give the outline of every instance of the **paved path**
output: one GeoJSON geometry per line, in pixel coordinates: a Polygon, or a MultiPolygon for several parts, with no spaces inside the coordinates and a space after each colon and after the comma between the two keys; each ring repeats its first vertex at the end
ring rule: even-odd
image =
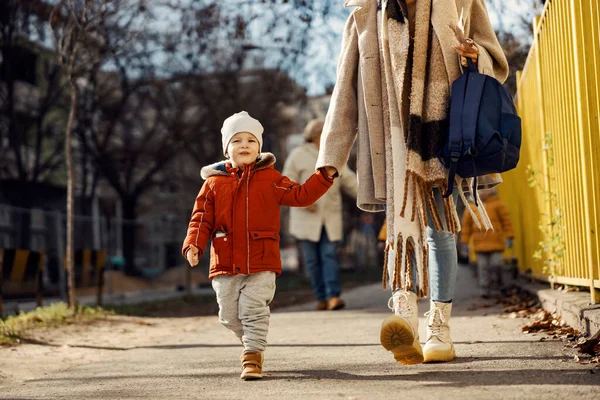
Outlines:
{"type": "MultiPolygon", "coordinates": [[[[572,360],[573,352],[556,340],[540,340],[541,336],[524,335],[519,331],[523,320],[500,317],[498,308],[483,308],[470,310],[475,292],[474,283],[468,271],[461,269],[455,308],[451,322],[458,358],[452,363],[400,366],[378,343],[380,322],[391,312],[386,308],[388,296],[377,284],[359,288],[345,294],[349,308],[338,312],[312,312],[313,304],[283,310],[272,314],[265,368],[266,377],[262,381],[244,382],[239,380],[239,362],[240,346],[232,334],[214,322],[199,332],[173,332],[172,338],[160,345],[115,352],[113,357],[10,387],[0,393],[0,398],[90,398],[113,399],[120,398],[283,399],[533,399],[563,398],[597,399],[600,392],[600,369],[577,364],[572,360]]],[[[421,303],[421,314],[426,311],[426,302],[421,303]]],[[[421,318],[421,338],[426,334],[421,318]]]]}

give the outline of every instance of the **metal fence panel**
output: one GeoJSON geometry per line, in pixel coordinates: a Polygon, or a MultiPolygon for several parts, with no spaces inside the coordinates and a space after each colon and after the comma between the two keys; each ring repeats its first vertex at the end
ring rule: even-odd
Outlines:
{"type": "Polygon", "coordinates": [[[523,121],[523,142],[521,163],[517,169],[505,175],[505,184],[500,193],[508,204],[514,219],[517,237],[515,250],[522,268],[531,270],[534,276],[543,277],[548,275],[541,262],[532,258],[540,243],[549,243],[553,238],[542,233],[538,226],[548,224],[547,216],[561,214],[565,255],[560,259],[562,267],[549,279],[553,282],[591,287],[591,301],[595,301],[593,288],[600,288],[600,244],[598,234],[600,227],[600,88],[600,52],[599,45],[600,19],[599,0],[554,0],[547,2],[542,16],[534,22],[534,41],[525,68],[518,77],[518,109],[523,121]],[[528,165],[540,174],[542,191],[528,187],[528,165]],[[553,192],[556,196],[555,201],[549,198],[553,192]]]}

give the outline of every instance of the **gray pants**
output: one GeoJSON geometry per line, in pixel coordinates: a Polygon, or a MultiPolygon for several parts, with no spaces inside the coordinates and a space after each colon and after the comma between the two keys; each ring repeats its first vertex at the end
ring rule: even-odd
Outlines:
{"type": "Polygon", "coordinates": [[[494,252],[480,253],[476,253],[477,258],[478,278],[480,289],[480,294],[485,295],[490,294],[490,291],[494,285],[501,285],[503,261],[503,252],[494,252]]]}
{"type": "Polygon", "coordinates": [[[270,314],[269,304],[274,297],[276,273],[267,271],[248,275],[223,275],[213,278],[212,285],[216,293],[217,301],[219,305],[219,320],[221,324],[233,332],[243,343],[245,352],[264,352],[266,345],[270,314]]]}

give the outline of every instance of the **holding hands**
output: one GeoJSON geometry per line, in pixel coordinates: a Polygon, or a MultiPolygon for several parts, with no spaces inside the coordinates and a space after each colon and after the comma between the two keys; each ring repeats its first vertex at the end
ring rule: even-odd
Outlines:
{"type": "Polygon", "coordinates": [[[327,166],[322,168],[324,171],[326,175],[329,179],[333,179],[336,175],[337,173],[337,169],[334,167],[327,166]]]}

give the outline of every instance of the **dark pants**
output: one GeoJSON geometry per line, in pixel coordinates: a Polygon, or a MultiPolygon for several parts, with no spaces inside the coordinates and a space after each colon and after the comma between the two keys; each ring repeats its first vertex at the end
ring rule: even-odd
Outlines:
{"type": "Polygon", "coordinates": [[[311,278],[312,288],[318,301],[323,301],[332,297],[338,297],[341,291],[340,280],[340,268],[336,251],[337,243],[329,240],[325,228],[323,227],[319,243],[306,240],[299,241],[301,251],[302,251],[305,264],[311,278]]]}

